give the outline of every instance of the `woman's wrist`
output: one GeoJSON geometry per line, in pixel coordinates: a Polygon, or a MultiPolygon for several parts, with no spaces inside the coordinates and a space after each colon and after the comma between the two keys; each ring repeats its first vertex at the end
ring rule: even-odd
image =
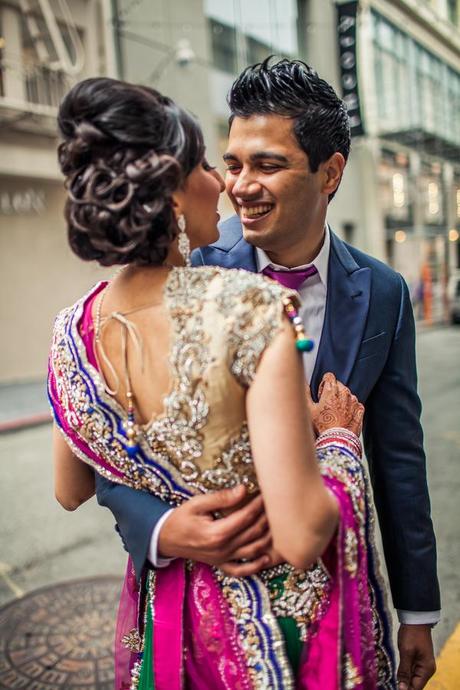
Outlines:
{"type": "Polygon", "coordinates": [[[352,453],[360,458],[362,457],[362,445],[358,436],[353,432],[348,429],[340,427],[335,427],[323,431],[318,437],[316,441],[316,448],[323,448],[332,445],[342,447],[352,452],[352,453]]]}

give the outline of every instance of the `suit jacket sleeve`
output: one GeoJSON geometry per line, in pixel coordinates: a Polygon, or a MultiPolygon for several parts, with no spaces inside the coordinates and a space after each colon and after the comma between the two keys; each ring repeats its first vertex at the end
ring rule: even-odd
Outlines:
{"type": "Polygon", "coordinates": [[[136,490],[129,487],[111,482],[96,473],[96,492],[98,503],[108,508],[114,516],[117,523],[117,527],[125,548],[129,553],[132,559],[138,580],[146,561],[152,532],[158,520],[167,511],[172,507],[145,491],[136,490]]]}
{"type": "Polygon", "coordinates": [[[367,402],[364,426],[364,438],[381,530],[393,601],[396,608],[411,611],[434,611],[440,609],[440,597],[436,569],[436,544],[430,513],[430,504],[426,475],[426,461],[423,446],[423,433],[420,421],[421,403],[417,393],[417,381],[415,347],[415,325],[407,286],[400,276],[400,307],[397,323],[388,357],[380,377],[367,402]]]}

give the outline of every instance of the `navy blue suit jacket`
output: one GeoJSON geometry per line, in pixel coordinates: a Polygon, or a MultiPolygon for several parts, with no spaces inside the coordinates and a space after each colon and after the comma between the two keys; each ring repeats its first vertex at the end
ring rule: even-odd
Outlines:
{"type": "MultiPolygon", "coordinates": [[[[324,326],[311,383],[312,396],[316,398],[319,384],[324,373],[331,370],[365,404],[364,441],[382,534],[394,605],[399,609],[414,611],[435,611],[441,607],[436,570],[436,545],[430,514],[422,429],[420,423],[421,404],[417,392],[414,320],[407,287],[401,276],[384,264],[341,241],[332,232],[324,326]]],[[[96,481],[98,501],[111,509],[117,521],[120,533],[139,573],[145,561],[151,534],[156,521],[169,507],[147,493],[116,485],[98,476],[96,481]]],[[[255,251],[242,237],[239,219],[235,216],[221,224],[221,237],[215,244],[194,252],[194,265],[212,265],[256,271],[255,251]]]]}

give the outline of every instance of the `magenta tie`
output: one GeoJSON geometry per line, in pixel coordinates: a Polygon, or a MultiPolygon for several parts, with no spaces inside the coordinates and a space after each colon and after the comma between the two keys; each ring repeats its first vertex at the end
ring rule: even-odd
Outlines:
{"type": "Polygon", "coordinates": [[[317,268],[313,265],[303,269],[297,269],[289,271],[281,270],[276,270],[268,266],[262,271],[264,275],[276,281],[285,287],[298,291],[302,284],[310,277],[318,273],[317,268]]]}

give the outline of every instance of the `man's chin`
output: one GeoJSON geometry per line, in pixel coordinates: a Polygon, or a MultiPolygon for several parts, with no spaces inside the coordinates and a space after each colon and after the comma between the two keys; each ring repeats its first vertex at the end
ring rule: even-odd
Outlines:
{"type": "Polygon", "coordinates": [[[269,242],[270,233],[261,229],[256,230],[255,228],[251,227],[252,228],[246,227],[242,222],[242,232],[244,240],[248,243],[254,246],[264,249],[268,239],[269,242]]]}

